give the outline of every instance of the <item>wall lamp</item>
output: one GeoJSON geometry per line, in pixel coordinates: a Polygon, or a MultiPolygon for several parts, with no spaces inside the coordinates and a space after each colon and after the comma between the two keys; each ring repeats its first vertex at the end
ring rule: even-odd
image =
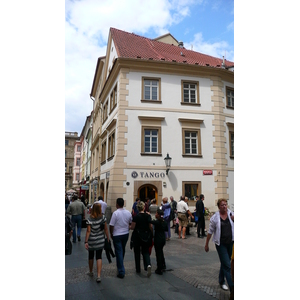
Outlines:
{"type": "Polygon", "coordinates": [[[167,156],[164,158],[166,167],[166,174],[167,176],[170,169],[171,165],[171,161],[172,159],[167,152],[167,156]]]}

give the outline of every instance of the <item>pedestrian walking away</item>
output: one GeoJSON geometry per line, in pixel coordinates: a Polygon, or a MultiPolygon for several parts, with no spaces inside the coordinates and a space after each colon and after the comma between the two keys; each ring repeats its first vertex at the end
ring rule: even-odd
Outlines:
{"type": "Polygon", "coordinates": [[[154,226],[154,245],[156,256],[157,265],[157,269],[155,271],[156,274],[161,275],[163,274],[163,272],[166,268],[166,264],[164,255],[163,248],[164,247],[166,242],[165,233],[168,229],[167,225],[163,218],[164,213],[162,209],[158,208],[157,207],[156,215],[155,213],[156,220],[151,220],[151,224],[155,225],[154,226]]]}
{"type": "Polygon", "coordinates": [[[103,200],[103,197],[101,196],[99,196],[98,199],[99,200],[93,203],[97,203],[101,204],[102,210],[102,214],[106,215],[105,214],[107,206],[107,202],[106,204],[103,200]]]}
{"type": "Polygon", "coordinates": [[[72,203],[69,205],[67,210],[67,214],[69,214],[72,216],[71,218],[73,225],[73,243],[76,243],[76,224],[77,226],[77,236],[79,243],[81,240],[81,236],[82,221],[85,216],[85,207],[83,203],[82,203],[80,199],[78,199],[77,195],[74,195],[72,199],[73,199],[72,203]]]}
{"type": "Polygon", "coordinates": [[[115,251],[116,260],[118,273],[117,274],[117,278],[124,278],[125,274],[125,268],[123,263],[125,254],[125,248],[128,240],[129,234],[129,227],[132,221],[132,217],[131,213],[127,210],[123,208],[124,204],[124,199],[119,197],[116,201],[116,206],[117,210],[113,212],[110,222],[110,233],[113,240],[115,251]]]}
{"type": "Polygon", "coordinates": [[[102,258],[102,252],[105,245],[105,235],[109,243],[109,237],[108,228],[105,217],[102,213],[102,209],[100,203],[95,203],[91,211],[91,214],[87,221],[87,228],[85,240],[85,247],[88,251],[88,259],[89,271],[86,275],[93,276],[93,269],[94,253],[96,252],[97,273],[97,277],[96,281],[101,282],[102,258]]]}
{"type": "Polygon", "coordinates": [[[132,237],[134,252],[136,272],[139,273],[141,272],[140,261],[140,255],[142,250],[142,253],[144,266],[144,270],[147,271],[147,276],[150,277],[151,275],[151,265],[149,249],[152,243],[152,225],[150,224],[151,218],[150,214],[144,212],[145,206],[144,202],[140,201],[137,205],[139,212],[133,219],[130,228],[133,230],[132,237]]]}
{"type": "Polygon", "coordinates": [[[197,232],[198,238],[202,238],[206,236],[205,231],[205,209],[204,204],[203,202],[205,198],[203,194],[202,194],[198,197],[200,198],[196,203],[196,213],[198,217],[197,232]],[[201,230],[201,235],[200,233],[201,230]]]}
{"type": "Polygon", "coordinates": [[[234,285],[231,274],[231,261],[232,251],[234,240],[234,216],[232,211],[227,208],[227,200],[222,198],[218,200],[217,205],[220,210],[211,217],[209,227],[208,233],[205,245],[205,251],[208,252],[209,250],[209,241],[213,234],[213,241],[215,245],[219,258],[221,264],[219,274],[219,283],[221,288],[225,290],[229,290],[225,283],[225,277],[230,289],[230,300],[234,298],[234,285]]]}

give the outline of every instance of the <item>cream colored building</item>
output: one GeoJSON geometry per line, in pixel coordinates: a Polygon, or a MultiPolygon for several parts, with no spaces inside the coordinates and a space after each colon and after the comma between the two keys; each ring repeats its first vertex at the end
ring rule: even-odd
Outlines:
{"type": "Polygon", "coordinates": [[[124,198],[127,210],[131,210],[135,198],[139,196],[142,200],[146,197],[156,198],[159,204],[164,196],[173,196],[177,201],[182,194],[191,198],[189,203],[192,211],[195,203],[192,199],[201,193],[205,194],[205,206],[215,212],[217,198],[223,197],[229,200],[229,204],[233,208],[234,198],[234,64],[221,58],[216,58],[187,49],[170,34],[155,39],[151,39],[111,28],[109,34],[106,56],[98,59],[90,97],[94,100],[93,113],[93,123],[91,153],[91,180],[94,196],[102,195],[107,203],[115,210],[115,202],[118,197],[124,198]],[[166,175],[165,158],[168,154],[172,159],[170,169],[166,175]]]}

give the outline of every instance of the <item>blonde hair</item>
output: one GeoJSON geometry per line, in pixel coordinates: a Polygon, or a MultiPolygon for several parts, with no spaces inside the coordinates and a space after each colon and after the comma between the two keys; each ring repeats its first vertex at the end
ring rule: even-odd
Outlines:
{"type": "Polygon", "coordinates": [[[228,203],[227,199],[223,198],[219,198],[221,199],[218,199],[217,203],[218,209],[220,207],[220,203],[223,201],[227,202],[225,203],[228,204],[228,203]]]}
{"type": "Polygon", "coordinates": [[[145,203],[142,201],[140,201],[137,205],[137,207],[139,211],[143,211],[145,206],[145,203]]]}
{"type": "Polygon", "coordinates": [[[102,207],[100,203],[94,203],[94,204],[91,210],[91,217],[95,218],[95,219],[99,217],[99,216],[102,217],[102,207]]]}

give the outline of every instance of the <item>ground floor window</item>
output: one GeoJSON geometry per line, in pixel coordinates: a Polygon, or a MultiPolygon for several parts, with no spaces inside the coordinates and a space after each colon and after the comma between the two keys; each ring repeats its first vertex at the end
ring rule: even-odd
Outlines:
{"type": "Polygon", "coordinates": [[[195,197],[200,195],[201,193],[201,182],[183,182],[182,185],[182,191],[183,191],[182,195],[186,197],[188,197],[189,200],[195,200],[195,197]]]}

